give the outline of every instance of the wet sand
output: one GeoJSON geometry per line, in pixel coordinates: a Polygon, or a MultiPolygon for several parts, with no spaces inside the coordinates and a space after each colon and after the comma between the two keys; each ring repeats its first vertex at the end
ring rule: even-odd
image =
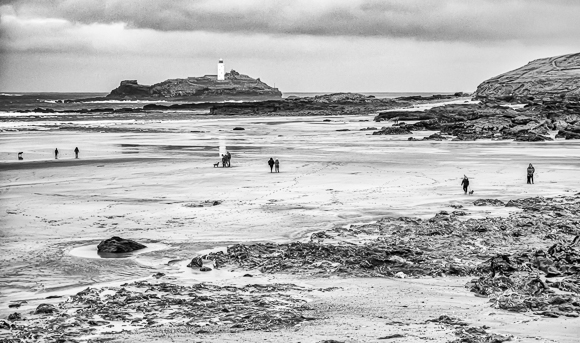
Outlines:
{"type": "MultiPolygon", "coordinates": [[[[362,121],[373,117],[314,117],[210,119],[184,121],[120,123],[117,131],[108,132],[109,123],[89,124],[102,127],[102,133],[83,131],[83,124],[78,123],[78,131],[32,131],[3,134],[0,138],[0,199],[3,210],[0,214],[0,260],[3,266],[0,276],[0,317],[14,311],[6,307],[10,300],[37,298],[55,293],[68,294],[88,285],[147,278],[157,272],[166,273],[176,284],[200,281],[233,282],[241,277],[235,273],[198,274],[184,267],[197,251],[239,242],[303,240],[312,232],[350,223],[367,222],[386,216],[415,216],[426,218],[454,204],[463,205],[472,216],[505,215],[506,211],[475,207],[471,203],[478,198],[511,199],[534,196],[551,196],[577,192],[580,143],[559,141],[540,143],[488,142],[408,142],[405,136],[372,136],[361,128],[386,124],[362,121]],[[145,244],[166,244],[166,248],[123,259],[96,259],[70,254],[76,248],[91,245],[115,235],[136,240],[145,244]],[[214,168],[220,145],[226,145],[233,156],[231,168],[214,168]],[[525,167],[532,162],[537,172],[535,185],[525,184],[525,167]],[[474,196],[464,195],[459,184],[464,173],[470,177],[474,196]],[[270,173],[266,162],[270,156],[281,161],[281,174],[270,173]],[[220,205],[196,207],[208,200],[220,200],[220,205]],[[75,161],[72,151],[76,145],[81,149],[81,159],[75,161]],[[62,157],[55,161],[51,153],[57,146],[62,157]],[[17,151],[25,151],[25,161],[16,161],[17,151]],[[141,129],[153,129],[160,132],[137,132],[141,129]],[[233,127],[244,127],[245,131],[233,131],[233,127]]],[[[345,334],[352,335],[351,341],[367,341],[386,334],[384,320],[359,316],[376,310],[375,301],[417,301],[415,293],[396,293],[400,287],[411,287],[428,295],[423,301],[434,308],[423,317],[433,317],[455,311],[467,320],[480,321],[491,318],[469,308],[491,311],[485,299],[479,299],[461,288],[466,280],[432,279],[438,286],[430,294],[425,280],[396,280],[339,279],[302,281],[318,285],[339,283],[359,290],[312,296],[320,311],[328,305],[329,320],[310,322],[300,330],[269,333],[251,332],[222,338],[233,341],[277,341],[303,335],[295,341],[315,342],[315,332],[331,333],[340,327],[343,332],[334,339],[346,340],[345,334]],[[365,323],[367,336],[343,329],[358,322],[365,323]],[[439,302],[439,297],[445,298],[454,290],[463,295],[452,302],[439,302]],[[379,295],[363,284],[367,283],[385,290],[379,295]],[[360,308],[351,314],[349,305],[360,308]],[[343,304],[344,308],[338,309],[332,304],[343,304]]],[[[544,341],[574,342],[580,332],[568,328],[578,326],[578,319],[533,319],[511,313],[488,320],[493,332],[503,331],[523,337],[543,337],[544,341]],[[514,324],[515,318],[533,321],[534,325],[514,324]]],[[[424,334],[440,342],[445,332],[424,334]]],[[[419,336],[407,335],[405,342],[422,340],[419,336]]],[[[400,310],[413,319],[417,311],[400,310]]],[[[433,133],[426,131],[415,134],[420,137],[433,133]]],[[[385,316],[399,316],[394,312],[387,312],[385,316]]],[[[154,331],[151,337],[162,338],[154,331]]],[[[220,339],[210,336],[207,341],[220,339]]],[[[180,340],[178,331],[173,337],[180,340]]]]}

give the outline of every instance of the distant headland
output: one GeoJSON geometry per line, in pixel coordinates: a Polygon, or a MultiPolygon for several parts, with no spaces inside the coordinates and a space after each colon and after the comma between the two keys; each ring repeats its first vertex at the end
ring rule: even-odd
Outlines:
{"type": "Polygon", "coordinates": [[[141,85],[135,80],[127,80],[121,81],[120,86],[110,92],[105,98],[113,100],[159,100],[200,101],[241,100],[263,100],[280,99],[282,94],[278,89],[270,86],[263,82],[259,78],[255,79],[247,75],[241,74],[233,70],[226,73],[223,60],[219,59],[216,75],[206,75],[199,77],[190,77],[183,79],[171,79],[152,85],[141,85]]]}

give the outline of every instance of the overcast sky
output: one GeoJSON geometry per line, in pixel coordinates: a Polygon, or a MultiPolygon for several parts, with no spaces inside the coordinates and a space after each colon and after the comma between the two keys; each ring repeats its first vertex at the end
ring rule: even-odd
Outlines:
{"type": "Polygon", "coordinates": [[[0,0],[0,91],[87,91],[108,92],[124,79],[135,79],[146,85],[169,79],[216,73],[217,60],[223,57],[227,70],[234,69],[280,88],[283,92],[300,91],[345,91],[362,92],[385,91],[473,91],[481,81],[523,65],[535,59],[580,51],[580,0],[265,0],[0,0]]]}

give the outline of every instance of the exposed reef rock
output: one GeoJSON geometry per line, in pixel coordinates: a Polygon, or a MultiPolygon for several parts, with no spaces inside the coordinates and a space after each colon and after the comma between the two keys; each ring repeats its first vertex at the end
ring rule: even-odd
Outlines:
{"type": "Polygon", "coordinates": [[[131,240],[125,239],[115,236],[111,238],[103,241],[97,246],[98,253],[125,253],[130,252],[141,249],[146,248],[146,246],[131,240]]]}
{"type": "Polygon", "coordinates": [[[379,130],[375,132],[373,132],[373,135],[396,135],[411,134],[413,133],[404,126],[400,127],[392,126],[390,127],[383,127],[379,130]]]}
{"type": "Polygon", "coordinates": [[[576,53],[554,57],[544,58],[533,61],[522,67],[497,76],[485,81],[479,85],[475,93],[475,98],[487,101],[502,101],[526,103],[532,101],[557,101],[580,102],[580,53],[576,53]]]}
{"type": "MultiPolygon", "coordinates": [[[[575,139],[580,137],[580,113],[575,113],[575,107],[567,107],[554,105],[549,107],[536,105],[532,105],[517,109],[492,103],[482,103],[480,104],[451,104],[432,108],[420,114],[411,112],[410,118],[425,118],[413,124],[399,123],[399,128],[411,131],[438,131],[442,134],[454,136],[454,140],[469,141],[480,139],[492,139],[497,140],[512,139],[518,141],[533,142],[551,140],[550,134],[555,130],[559,130],[557,138],[575,139]]],[[[375,121],[391,120],[395,117],[389,112],[383,112],[375,117],[375,121]]],[[[437,140],[442,137],[435,136],[431,139],[437,140]]]]}
{"type": "Polygon", "coordinates": [[[225,74],[225,80],[221,81],[217,79],[215,75],[208,75],[200,77],[191,77],[184,79],[171,79],[149,86],[140,84],[135,80],[128,80],[122,81],[119,87],[111,91],[106,98],[111,99],[142,99],[203,100],[220,100],[233,98],[240,99],[276,99],[281,98],[282,94],[277,88],[271,87],[259,79],[254,79],[233,70],[225,74]]]}
{"type": "Polygon", "coordinates": [[[360,114],[367,113],[372,111],[389,109],[410,104],[392,99],[378,99],[374,97],[355,93],[334,93],[331,94],[300,98],[295,97],[279,100],[237,103],[219,103],[213,104],[210,110],[210,114],[215,115],[325,115],[348,114],[360,114]]]}
{"type": "Polygon", "coordinates": [[[556,138],[575,139],[580,139],[580,123],[576,122],[577,126],[571,125],[567,126],[563,129],[559,130],[559,131],[556,136],[556,138]]]}

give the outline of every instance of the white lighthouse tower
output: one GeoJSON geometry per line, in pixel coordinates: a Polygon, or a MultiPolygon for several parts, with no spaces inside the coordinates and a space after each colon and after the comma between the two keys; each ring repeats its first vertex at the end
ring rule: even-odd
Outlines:
{"type": "Polygon", "coordinates": [[[225,67],[222,59],[219,59],[218,65],[217,68],[217,80],[221,81],[224,80],[225,80],[225,67]]]}

